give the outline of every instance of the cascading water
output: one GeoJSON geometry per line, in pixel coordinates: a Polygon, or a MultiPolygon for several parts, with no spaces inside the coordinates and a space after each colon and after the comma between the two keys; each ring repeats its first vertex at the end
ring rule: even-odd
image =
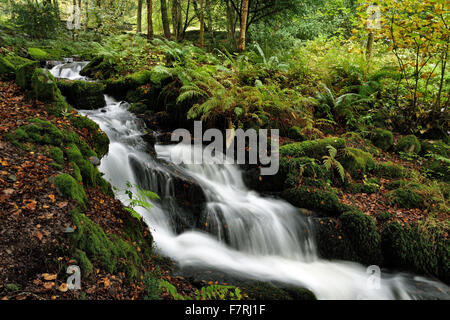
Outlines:
{"type": "MultiPolygon", "coordinates": [[[[191,152],[202,152],[180,144],[175,146],[155,145],[158,159],[154,159],[147,150],[147,143],[141,138],[145,132],[145,124],[127,110],[128,103],[116,101],[105,95],[106,105],[102,110],[79,111],[95,121],[111,140],[109,154],[103,158],[99,169],[110,183],[118,189],[115,196],[127,204],[127,197],[123,191],[126,183],[139,184],[158,193],[163,200],[149,210],[142,209],[138,210],[151,229],[156,244],[161,253],[177,261],[181,267],[199,267],[220,270],[252,279],[271,280],[302,286],[314,292],[319,299],[392,299],[435,298],[448,299],[450,291],[445,284],[420,277],[404,274],[393,275],[383,272],[379,288],[368,285],[369,275],[364,266],[353,262],[323,260],[318,257],[308,219],[299,214],[299,210],[281,200],[263,197],[245,188],[241,173],[236,166],[208,164],[176,166],[180,173],[193,179],[201,186],[206,198],[205,220],[211,232],[191,230],[177,234],[170,219],[182,209],[174,201],[173,172],[168,163],[175,159],[184,157],[191,152]]],[[[54,67],[51,71],[54,76],[80,80],[79,72],[86,63],[72,63],[54,67]]]]}

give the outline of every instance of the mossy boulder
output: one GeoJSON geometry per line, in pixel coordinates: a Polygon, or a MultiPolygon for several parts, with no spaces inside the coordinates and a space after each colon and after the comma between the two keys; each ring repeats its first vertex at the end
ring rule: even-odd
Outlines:
{"type": "Polygon", "coordinates": [[[40,61],[44,61],[47,60],[48,56],[48,53],[45,51],[39,48],[28,48],[28,55],[34,60],[40,61]]]}
{"type": "Polygon", "coordinates": [[[288,136],[289,138],[297,141],[301,141],[305,140],[304,136],[303,136],[301,128],[298,126],[294,126],[290,128],[289,128],[288,132],[288,136]]]}
{"type": "Polygon", "coordinates": [[[280,160],[280,165],[279,174],[276,178],[283,184],[283,188],[290,188],[298,186],[300,182],[303,184],[320,187],[324,187],[325,182],[330,179],[330,174],[323,165],[319,163],[316,159],[307,157],[291,158],[282,157],[280,160]]]}
{"type": "Polygon", "coordinates": [[[80,267],[83,276],[86,277],[90,276],[93,272],[93,266],[91,262],[85,252],[79,249],[76,249],[74,255],[75,260],[76,258],[77,263],[80,267]]]}
{"type": "Polygon", "coordinates": [[[49,71],[45,69],[36,68],[33,73],[31,80],[31,86],[33,90],[34,96],[35,98],[40,100],[44,102],[51,102],[55,100],[57,95],[58,89],[56,85],[56,81],[49,71]]]}
{"type": "Polygon", "coordinates": [[[396,149],[398,152],[419,153],[421,150],[421,144],[417,137],[414,135],[408,135],[408,136],[400,138],[397,143],[396,149]]]}
{"type": "Polygon", "coordinates": [[[61,174],[53,178],[53,183],[57,189],[60,194],[69,198],[73,199],[77,201],[81,208],[86,209],[87,198],[86,194],[82,185],[79,184],[71,175],[67,174],[61,174]]]}
{"type": "Polygon", "coordinates": [[[280,148],[280,155],[288,157],[308,157],[312,158],[319,159],[328,154],[327,146],[330,145],[337,149],[341,149],[345,147],[345,140],[340,138],[325,138],[321,139],[299,142],[285,145],[280,148]]]}
{"type": "Polygon", "coordinates": [[[313,300],[317,300],[316,296],[311,291],[304,288],[292,287],[287,287],[282,285],[278,286],[268,282],[256,281],[246,284],[242,284],[238,285],[242,288],[243,293],[247,295],[250,300],[313,300]]]}
{"type": "MultiPolygon", "coordinates": [[[[84,116],[78,115],[72,115],[68,117],[71,124],[76,128],[88,131],[88,135],[87,139],[89,144],[94,150],[96,153],[96,156],[100,159],[108,152],[110,143],[109,139],[105,133],[101,131],[97,123],[88,118],[84,116]]],[[[86,158],[95,154],[88,154],[90,151],[86,151],[86,147],[81,146],[81,150],[86,158]]]]}
{"type": "Polygon", "coordinates": [[[341,156],[338,156],[338,161],[340,162],[347,172],[349,172],[351,176],[357,178],[361,178],[368,172],[374,169],[375,165],[375,161],[373,159],[371,154],[356,148],[349,148],[344,149],[341,156]]]}
{"type": "Polygon", "coordinates": [[[282,197],[297,207],[304,208],[316,211],[318,214],[326,216],[340,216],[342,208],[336,191],[332,190],[315,189],[311,187],[303,186],[299,186],[301,187],[288,189],[282,192],[282,197]]]}
{"type": "Polygon", "coordinates": [[[3,57],[0,56],[0,79],[6,80],[10,80],[14,78],[15,71],[15,67],[8,61],[3,57]]]}
{"type": "MultiPolygon", "coordinates": [[[[108,80],[104,82],[106,87],[105,92],[111,95],[116,98],[121,99],[125,99],[130,102],[138,102],[142,100],[147,98],[145,92],[138,89],[143,85],[150,84],[151,80],[151,72],[147,70],[143,70],[121,78],[113,80],[108,80]]],[[[152,90],[145,89],[147,92],[152,90]]]]}
{"type": "Polygon", "coordinates": [[[105,58],[101,56],[96,58],[91,61],[80,71],[80,75],[88,77],[94,79],[105,80],[111,78],[115,71],[115,67],[114,64],[108,62],[105,58]]]}
{"type": "Polygon", "coordinates": [[[18,143],[23,142],[31,142],[40,144],[56,146],[61,147],[66,140],[66,136],[64,132],[59,129],[53,124],[49,121],[36,118],[28,120],[32,123],[23,126],[16,129],[14,133],[7,137],[14,142],[18,143]]]}
{"type": "Polygon", "coordinates": [[[370,264],[374,264],[378,265],[382,263],[381,245],[380,243],[381,239],[376,226],[374,219],[359,210],[355,209],[350,211],[344,212],[339,218],[342,224],[343,231],[347,237],[349,237],[355,252],[359,259],[359,262],[370,265],[370,264]]]}
{"type": "Polygon", "coordinates": [[[56,161],[55,162],[61,165],[65,164],[64,163],[64,154],[62,150],[58,147],[54,147],[50,149],[49,154],[52,159],[56,161]]]}
{"type": "Polygon", "coordinates": [[[39,63],[36,61],[32,61],[24,64],[19,67],[18,68],[16,72],[16,83],[21,87],[24,89],[31,89],[32,79],[35,69],[39,67],[39,63]]]}
{"type": "Polygon", "coordinates": [[[376,129],[370,133],[369,137],[373,144],[378,147],[385,151],[389,150],[393,145],[394,141],[394,139],[393,135],[391,131],[379,128],[376,129]]]}
{"type": "Polygon", "coordinates": [[[449,228],[447,223],[441,223],[428,219],[429,220],[415,222],[411,224],[402,225],[397,222],[392,222],[384,227],[381,234],[381,245],[383,254],[385,258],[385,265],[392,268],[407,269],[416,272],[437,277],[448,284],[450,283],[450,241],[448,237],[449,228]]]}
{"type": "Polygon", "coordinates": [[[105,87],[103,84],[99,83],[80,81],[60,80],[58,82],[58,86],[61,92],[66,98],[68,102],[74,107],[78,109],[83,109],[87,110],[98,109],[104,107],[105,105],[104,91],[105,87]]]}
{"type": "Polygon", "coordinates": [[[391,162],[379,162],[375,165],[374,170],[374,174],[380,177],[396,179],[401,178],[405,178],[408,174],[408,172],[406,168],[401,165],[397,165],[391,162]]]}
{"type": "Polygon", "coordinates": [[[388,198],[390,199],[392,203],[396,204],[402,208],[414,208],[425,209],[426,207],[425,201],[424,197],[417,192],[419,188],[418,186],[410,186],[408,185],[394,190],[388,194],[388,198]]]}

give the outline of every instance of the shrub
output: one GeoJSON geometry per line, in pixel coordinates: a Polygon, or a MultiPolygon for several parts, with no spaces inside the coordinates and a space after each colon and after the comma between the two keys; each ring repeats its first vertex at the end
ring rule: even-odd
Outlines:
{"type": "Polygon", "coordinates": [[[391,132],[387,130],[378,128],[371,132],[369,136],[370,140],[372,141],[374,145],[386,151],[393,146],[394,139],[393,136],[392,132],[391,132]]]}
{"type": "Polygon", "coordinates": [[[398,142],[396,148],[398,152],[404,152],[419,153],[421,150],[421,144],[417,137],[413,135],[408,135],[408,136],[401,138],[398,142]]]}

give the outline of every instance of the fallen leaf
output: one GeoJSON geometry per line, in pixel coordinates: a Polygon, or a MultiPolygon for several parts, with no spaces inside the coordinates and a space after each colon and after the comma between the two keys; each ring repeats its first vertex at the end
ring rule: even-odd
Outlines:
{"type": "Polygon", "coordinates": [[[44,280],[49,281],[55,280],[57,278],[57,274],[51,274],[45,273],[41,276],[43,276],[44,280]]]}
{"type": "Polygon", "coordinates": [[[67,283],[62,283],[58,288],[59,291],[62,292],[67,292],[68,290],[68,288],[67,283]]]}

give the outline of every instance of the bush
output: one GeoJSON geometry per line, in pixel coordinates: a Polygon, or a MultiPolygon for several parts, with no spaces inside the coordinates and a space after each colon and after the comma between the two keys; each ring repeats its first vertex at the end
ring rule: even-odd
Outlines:
{"type": "Polygon", "coordinates": [[[409,135],[407,136],[402,138],[398,140],[397,146],[396,148],[398,152],[404,152],[419,153],[421,150],[421,144],[417,137],[413,135],[409,135]]]}
{"type": "Polygon", "coordinates": [[[369,136],[374,145],[386,151],[393,146],[394,139],[393,136],[392,132],[391,132],[387,130],[378,128],[373,131],[369,136]]]}

